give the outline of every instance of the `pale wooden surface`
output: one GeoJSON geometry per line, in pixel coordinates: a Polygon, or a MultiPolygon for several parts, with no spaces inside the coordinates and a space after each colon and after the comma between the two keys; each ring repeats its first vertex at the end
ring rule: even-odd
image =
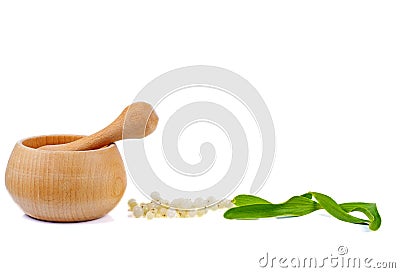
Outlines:
{"type": "Polygon", "coordinates": [[[85,151],[52,151],[35,149],[41,146],[65,143],[79,139],[82,136],[61,135],[57,136],[43,136],[26,139],[17,143],[10,157],[6,171],[6,186],[13,199],[27,215],[42,220],[60,222],[71,222],[91,220],[102,217],[115,207],[122,197],[126,187],[126,174],[123,162],[115,144],[97,150],[85,151]]]}
{"type": "Polygon", "coordinates": [[[122,137],[126,138],[135,139],[142,138],[152,133],[156,129],[158,122],[158,117],[150,104],[143,102],[136,102],[128,106],[127,106],[117,118],[113,122],[103,129],[91,135],[66,144],[54,145],[46,145],[39,148],[40,149],[51,150],[80,151],[91,150],[100,148],[122,139],[122,137]]]}

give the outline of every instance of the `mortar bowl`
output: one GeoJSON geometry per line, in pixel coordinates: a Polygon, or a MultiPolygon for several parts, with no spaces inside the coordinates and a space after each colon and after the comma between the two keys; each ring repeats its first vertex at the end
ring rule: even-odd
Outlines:
{"type": "Polygon", "coordinates": [[[121,199],[126,188],[126,174],[123,162],[117,147],[115,143],[99,149],[86,151],[58,151],[38,150],[37,148],[45,145],[62,144],[77,140],[83,136],[73,135],[51,135],[27,138],[17,142],[8,161],[5,178],[6,187],[13,199],[28,216],[41,220],[56,222],[77,222],[98,219],[105,215],[115,207],[121,199]]]}

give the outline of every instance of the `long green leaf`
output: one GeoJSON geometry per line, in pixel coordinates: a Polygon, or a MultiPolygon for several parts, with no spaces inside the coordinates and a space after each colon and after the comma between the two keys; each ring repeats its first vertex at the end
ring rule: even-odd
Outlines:
{"type": "Polygon", "coordinates": [[[224,217],[228,219],[253,219],[273,217],[284,216],[300,216],[308,214],[320,208],[319,204],[312,200],[305,197],[299,196],[294,196],[287,201],[281,204],[273,204],[269,203],[244,205],[230,209],[225,212],[224,217]]]}
{"type": "Polygon", "coordinates": [[[341,206],[335,202],[332,198],[326,195],[320,193],[314,192],[310,192],[313,196],[326,211],[333,216],[338,219],[344,221],[357,224],[369,224],[369,221],[356,217],[353,216],[348,213],[341,208],[341,206]]]}
{"type": "Polygon", "coordinates": [[[293,197],[281,204],[273,204],[266,200],[256,196],[248,195],[239,195],[234,198],[232,202],[237,206],[226,211],[224,217],[228,219],[253,219],[286,216],[302,216],[323,208],[332,216],[340,220],[356,224],[362,224],[369,225],[370,230],[378,230],[381,224],[381,218],[375,203],[368,203],[356,202],[339,204],[330,197],[326,195],[316,192],[309,192],[302,195],[293,197]],[[349,212],[357,211],[361,212],[367,216],[368,220],[363,219],[350,215],[349,212]],[[316,202],[311,198],[315,198],[316,202]]]}

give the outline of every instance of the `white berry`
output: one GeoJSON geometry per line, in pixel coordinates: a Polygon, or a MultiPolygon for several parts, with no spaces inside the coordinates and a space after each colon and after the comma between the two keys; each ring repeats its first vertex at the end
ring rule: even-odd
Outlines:
{"type": "Polygon", "coordinates": [[[146,214],[146,218],[149,220],[153,219],[155,215],[153,212],[154,211],[148,211],[146,214]]]}
{"type": "Polygon", "coordinates": [[[168,218],[174,218],[176,215],[176,211],[173,209],[168,209],[166,214],[168,218]]]}
{"type": "Polygon", "coordinates": [[[133,209],[133,215],[137,218],[138,218],[143,216],[143,212],[144,212],[141,206],[135,206],[133,209]]]}
{"type": "Polygon", "coordinates": [[[152,192],[150,196],[153,200],[158,201],[161,199],[160,193],[155,191],[156,192],[152,192]]]}

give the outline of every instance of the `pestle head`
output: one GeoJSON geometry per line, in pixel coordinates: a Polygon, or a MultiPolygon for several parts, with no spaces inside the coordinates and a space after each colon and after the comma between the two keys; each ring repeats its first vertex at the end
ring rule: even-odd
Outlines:
{"type": "Polygon", "coordinates": [[[157,126],[159,118],[151,105],[145,102],[136,102],[125,108],[124,112],[123,127],[123,139],[136,139],[145,137],[149,135],[154,132],[157,126]]]}

